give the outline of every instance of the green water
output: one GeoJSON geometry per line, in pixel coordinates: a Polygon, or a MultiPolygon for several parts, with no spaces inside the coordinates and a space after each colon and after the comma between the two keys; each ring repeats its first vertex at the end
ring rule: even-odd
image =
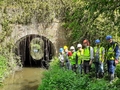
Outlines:
{"type": "Polygon", "coordinates": [[[13,74],[7,78],[5,80],[3,84],[4,84],[1,88],[0,86],[0,90],[37,90],[38,86],[41,82],[41,79],[43,75],[43,71],[46,71],[44,69],[40,68],[24,68],[20,71],[14,73],[16,74],[13,74]]]}

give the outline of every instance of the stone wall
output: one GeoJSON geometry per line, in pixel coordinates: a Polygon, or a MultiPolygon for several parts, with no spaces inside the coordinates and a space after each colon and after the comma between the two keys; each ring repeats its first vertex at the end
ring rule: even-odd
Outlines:
{"type": "Polygon", "coordinates": [[[61,22],[60,24],[59,20],[54,19],[56,20],[52,21],[54,22],[46,26],[46,23],[38,23],[40,24],[33,23],[29,25],[24,25],[16,24],[12,25],[13,27],[13,33],[12,31],[11,37],[14,38],[14,42],[16,42],[23,37],[25,37],[27,35],[34,34],[46,37],[48,39],[53,43],[55,49],[55,53],[59,53],[58,52],[59,47],[64,47],[62,46],[66,44],[66,40],[65,36],[66,36],[64,32],[66,31],[61,27],[61,22]]]}

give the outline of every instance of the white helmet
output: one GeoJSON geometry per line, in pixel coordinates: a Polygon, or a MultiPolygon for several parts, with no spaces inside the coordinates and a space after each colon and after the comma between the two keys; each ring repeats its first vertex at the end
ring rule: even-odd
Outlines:
{"type": "Polygon", "coordinates": [[[70,50],[75,50],[75,48],[76,47],[72,46],[71,45],[70,50]]]}
{"type": "Polygon", "coordinates": [[[83,46],[81,44],[77,44],[77,48],[78,48],[83,46]]]}

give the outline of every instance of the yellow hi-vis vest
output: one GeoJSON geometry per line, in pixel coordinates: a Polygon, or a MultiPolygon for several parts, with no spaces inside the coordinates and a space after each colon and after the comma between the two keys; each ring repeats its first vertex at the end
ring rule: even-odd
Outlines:
{"type": "Polygon", "coordinates": [[[81,64],[83,61],[83,48],[80,52],[80,50],[77,51],[78,60],[78,64],[81,64]]]}
{"type": "Polygon", "coordinates": [[[115,52],[114,51],[116,44],[115,45],[111,45],[111,48],[110,46],[107,52],[107,60],[115,60],[115,52]]]}
{"type": "Polygon", "coordinates": [[[90,59],[90,49],[91,47],[90,46],[83,49],[84,50],[83,55],[83,59],[87,61],[91,60],[90,59]]]}
{"type": "Polygon", "coordinates": [[[71,58],[71,62],[70,60],[71,65],[77,64],[76,63],[76,52],[73,52],[71,58]]]}
{"type": "Polygon", "coordinates": [[[103,53],[104,48],[102,47],[94,47],[94,55],[96,56],[97,53],[99,55],[98,59],[99,57],[99,61],[104,62],[103,53]],[[98,50],[99,50],[99,51],[98,52],[98,50]]]}

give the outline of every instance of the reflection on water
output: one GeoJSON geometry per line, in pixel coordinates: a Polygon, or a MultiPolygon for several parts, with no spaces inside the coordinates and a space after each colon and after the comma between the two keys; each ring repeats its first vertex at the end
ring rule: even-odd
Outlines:
{"type": "Polygon", "coordinates": [[[40,68],[23,68],[21,71],[17,72],[9,77],[5,79],[7,80],[4,81],[4,83],[3,87],[0,87],[0,90],[37,90],[39,83],[40,85],[41,79],[43,75],[42,76],[43,71],[46,71],[44,69],[40,68]]]}

